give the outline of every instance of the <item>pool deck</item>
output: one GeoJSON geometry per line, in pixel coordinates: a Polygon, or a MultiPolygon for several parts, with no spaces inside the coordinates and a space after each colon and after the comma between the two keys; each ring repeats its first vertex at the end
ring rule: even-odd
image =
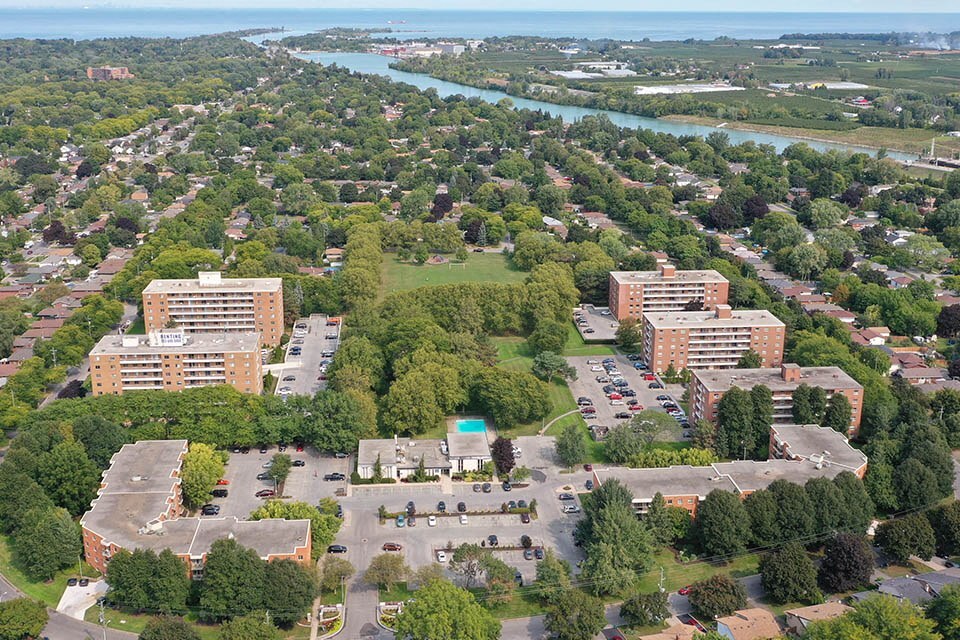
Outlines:
{"type": "Polygon", "coordinates": [[[484,422],[488,443],[492,445],[498,436],[496,430],[492,423],[485,416],[477,415],[455,415],[447,417],[446,423],[448,433],[477,433],[480,431],[467,431],[461,432],[458,426],[458,422],[475,420],[484,422]]]}

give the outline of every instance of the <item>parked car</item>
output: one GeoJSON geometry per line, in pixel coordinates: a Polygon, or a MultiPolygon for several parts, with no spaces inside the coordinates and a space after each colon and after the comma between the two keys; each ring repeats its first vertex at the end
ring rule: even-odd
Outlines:
{"type": "Polygon", "coordinates": [[[493,534],[491,534],[490,536],[489,534],[487,541],[489,546],[494,547],[499,545],[499,541],[497,535],[493,534]]]}
{"type": "Polygon", "coordinates": [[[271,489],[264,489],[255,493],[255,497],[261,498],[272,497],[276,495],[275,491],[271,489]]]}
{"type": "Polygon", "coordinates": [[[623,396],[619,393],[617,392],[613,392],[608,395],[609,400],[622,400],[623,396]]]}
{"type": "Polygon", "coordinates": [[[532,550],[530,549],[525,549],[523,553],[523,556],[525,560],[533,560],[534,558],[534,554],[532,550]]]}
{"type": "Polygon", "coordinates": [[[392,542],[387,542],[383,544],[382,549],[384,551],[402,551],[402,546],[400,543],[392,542]]]}
{"type": "Polygon", "coordinates": [[[522,513],[521,516],[521,523],[526,524],[530,523],[531,519],[529,513],[522,513]]]}
{"type": "Polygon", "coordinates": [[[228,489],[213,489],[211,492],[211,496],[219,498],[224,498],[228,497],[228,489]]]}
{"type": "Polygon", "coordinates": [[[658,382],[652,382],[648,384],[648,388],[651,389],[664,389],[663,385],[658,382]]]}
{"type": "Polygon", "coordinates": [[[678,590],[678,595],[684,596],[688,596],[691,592],[691,587],[692,586],[688,585],[684,587],[683,587],[678,590]]]}
{"type": "Polygon", "coordinates": [[[341,473],[330,473],[324,475],[323,480],[326,481],[341,481],[345,480],[345,474],[341,473]]]}
{"type": "Polygon", "coordinates": [[[443,551],[437,551],[437,561],[441,563],[446,562],[447,560],[447,556],[445,552],[443,551]]]}
{"type": "Polygon", "coordinates": [[[437,507],[437,511],[441,513],[445,513],[446,511],[446,505],[444,501],[439,501],[437,507]]]}
{"type": "Polygon", "coordinates": [[[437,524],[437,518],[435,515],[432,515],[428,516],[428,526],[431,527],[435,527],[437,524]]]}
{"type": "Polygon", "coordinates": [[[270,469],[273,465],[273,463],[272,461],[268,461],[262,465],[262,468],[266,469],[270,469]]]}
{"type": "Polygon", "coordinates": [[[416,525],[416,519],[414,515],[410,515],[407,519],[407,526],[410,527],[415,527],[416,525]]]}
{"type": "Polygon", "coordinates": [[[266,445],[261,445],[259,449],[259,453],[264,454],[268,452],[268,446],[266,445]]]}
{"type": "Polygon", "coordinates": [[[592,480],[588,479],[585,483],[585,487],[588,491],[592,491],[594,487],[594,484],[592,480]]]}
{"type": "Polygon", "coordinates": [[[595,407],[591,406],[584,406],[580,408],[580,412],[583,414],[593,414],[597,411],[595,407]]]}
{"type": "Polygon", "coordinates": [[[282,379],[283,382],[292,382],[296,380],[296,377],[292,375],[287,375],[289,376],[284,376],[282,379]]]}
{"type": "Polygon", "coordinates": [[[652,373],[647,373],[642,377],[647,381],[654,381],[656,380],[656,376],[652,373]]]}
{"type": "Polygon", "coordinates": [[[303,452],[304,450],[304,444],[302,443],[297,443],[296,446],[296,451],[299,452],[303,452]]]}
{"type": "Polygon", "coordinates": [[[537,560],[540,560],[544,559],[545,553],[544,555],[544,550],[540,547],[539,547],[534,550],[534,555],[537,560]]]}
{"type": "Polygon", "coordinates": [[[416,509],[414,501],[408,501],[408,502],[405,509],[408,516],[416,513],[416,509]]]}
{"type": "Polygon", "coordinates": [[[348,457],[348,454],[343,452],[336,452],[334,455],[335,458],[340,459],[344,459],[348,457]]]}
{"type": "Polygon", "coordinates": [[[459,513],[463,513],[467,511],[467,508],[465,502],[459,502],[457,506],[457,510],[459,513]]]}
{"type": "Polygon", "coordinates": [[[307,463],[303,460],[295,460],[291,463],[293,467],[305,467],[307,463]]]}
{"type": "Polygon", "coordinates": [[[566,514],[570,514],[579,513],[582,509],[577,505],[563,505],[562,512],[566,514]]]}
{"type": "Polygon", "coordinates": [[[616,419],[628,419],[632,418],[632,415],[628,412],[618,412],[614,415],[616,419]]]}
{"type": "Polygon", "coordinates": [[[459,517],[460,524],[463,525],[467,525],[468,523],[468,518],[466,514],[461,514],[459,517]]]}
{"type": "Polygon", "coordinates": [[[396,518],[396,526],[399,528],[403,528],[406,524],[406,520],[404,515],[402,514],[398,514],[396,518]]]}
{"type": "Polygon", "coordinates": [[[575,500],[575,498],[574,494],[570,493],[562,493],[557,497],[562,501],[571,501],[575,500]]]}
{"type": "Polygon", "coordinates": [[[230,481],[225,479],[219,479],[216,484],[221,486],[225,486],[230,484],[230,481]]]}
{"type": "Polygon", "coordinates": [[[257,479],[260,480],[272,480],[272,478],[269,473],[265,472],[262,472],[257,475],[257,479]]]}
{"type": "Polygon", "coordinates": [[[624,405],[624,401],[620,399],[613,399],[609,402],[611,406],[620,406],[624,405]]]}
{"type": "Polygon", "coordinates": [[[482,490],[481,484],[477,483],[474,483],[472,489],[473,487],[473,492],[481,492],[482,490]]]}
{"type": "Polygon", "coordinates": [[[482,485],[482,489],[484,493],[491,493],[492,489],[492,487],[490,483],[485,483],[482,485]]]}
{"type": "Polygon", "coordinates": [[[67,586],[76,586],[78,583],[78,579],[76,578],[68,578],[67,581],[67,586]]]}
{"type": "Polygon", "coordinates": [[[502,488],[504,492],[509,492],[513,489],[509,481],[504,481],[502,484],[502,488]]]}
{"type": "Polygon", "coordinates": [[[343,545],[329,545],[326,553],[336,554],[340,554],[347,553],[347,547],[343,545]]]}
{"type": "Polygon", "coordinates": [[[201,515],[206,516],[214,516],[218,515],[220,511],[220,505],[206,504],[201,509],[201,515]]]}
{"type": "Polygon", "coordinates": [[[621,394],[625,397],[629,397],[633,398],[637,396],[636,391],[635,391],[631,389],[623,389],[622,391],[621,389],[621,394]]]}
{"type": "Polygon", "coordinates": [[[636,370],[641,370],[645,369],[644,363],[636,362],[633,365],[636,370]]]}
{"type": "Polygon", "coordinates": [[[78,586],[83,587],[87,587],[89,584],[89,579],[87,578],[80,578],[78,582],[78,586]]]}

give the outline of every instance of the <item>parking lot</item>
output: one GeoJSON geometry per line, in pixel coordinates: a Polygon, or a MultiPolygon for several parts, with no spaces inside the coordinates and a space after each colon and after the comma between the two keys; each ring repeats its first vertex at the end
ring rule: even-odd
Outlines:
{"type": "MultiPolygon", "coordinates": [[[[229,490],[226,498],[210,498],[210,504],[220,505],[220,516],[234,516],[244,519],[264,502],[264,498],[255,497],[255,493],[263,489],[275,489],[272,479],[258,480],[257,475],[268,471],[264,466],[278,451],[278,445],[270,445],[262,455],[259,447],[250,448],[249,453],[231,453],[223,478],[230,483],[215,488],[229,490]]],[[[302,460],[305,466],[291,468],[284,487],[284,497],[316,505],[322,497],[334,497],[337,489],[346,487],[346,481],[323,481],[324,474],[339,472],[349,478],[349,459],[342,459],[307,448],[301,452],[296,451],[296,446],[290,444],[284,452],[295,461],[302,460]]]]}
{"type": "Polygon", "coordinates": [[[284,368],[276,389],[276,395],[313,395],[318,391],[326,388],[326,366],[332,358],[339,344],[341,325],[339,318],[329,318],[321,313],[296,321],[291,340],[286,344],[285,362],[288,366],[284,368]]]}
{"type": "Polygon", "coordinates": [[[582,304],[576,311],[574,322],[583,339],[587,342],[613,342],[620,323],[610,314],[608,307],[598,307],[588,304],[582,304]]]}
{"type": "Polygon", "coordinates": [[[621,395],[628,389],[636,393],[634,397],[627,395],[620,400],[623,404],[612,405],[603,388],[609,382],[598,382],[596,378],[612,378],[603,367],[604,356],[567,357],[568,362],[577,369],[578,379],[568,382],[575,400],[582,397],[589,398],[593,403],[594,413],[585,414],[588,427],[601,426],[612,427],[629,419],[626,414],[635,414],[627,403],[631,400],[636,400],[642,408],[664,411],[657,396],[667,395],[673,398],[669,390],[648,388],[651,383],[663,384],[656,375],[652,381],[645,378],[650,376],[648,371],[636,369],[633,362],[623,355],[613,356],[616,369],[628,385],[621,389],[621,395]],[[617,413],[624,417],[617,418],[617,413]],[[588,418],[591,414],[596,418],[588,418]]]}

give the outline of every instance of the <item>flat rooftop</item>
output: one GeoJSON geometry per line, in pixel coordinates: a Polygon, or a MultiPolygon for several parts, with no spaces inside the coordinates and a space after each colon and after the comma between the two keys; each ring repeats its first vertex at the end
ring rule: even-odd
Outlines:
{"type": "Polygon", "coordinates": [[[187,439],[180,440],[148,440],[130,444],[125,444],[111,458],[109,467],[102,474],[100,495],[127,493],[135,493],[140,495],[153,492],[170,493],[172,485],[179,484],[178,472],[181,466],[181,459],[188,451],[187,439]]]}
{"type": "Polygon", "coordinates": [[[790,457],[811,460],[815,463],[821,462],[825,466],[838,466],[845,470],[854,471],[867,464],[868,460],[865,454],[851,446],[844,435],[830,428],[816,425],[774,425],[770,428],[777,443],[786,443],[786,451],[790,457]]]}
{"type": "Polygon", "coordinates": [[[641,284],[667,282],[714,282],[719,283],[728,281],[720,273],[714,270],[677,270],[673,276],[666,276],[660,271],[610,271],[610,275],[618,284],[641,284]]]}
{"type": "Polygon", "coordinates": [[[447,439],[449,450],[449,456],[453,458],[491,458],[491,453],[486,432],[480,433],[458,433],[452,432],[447,434],[447,439]]]}
{"type": "Polygon", "coordinates": [[[771,459],[766,461],[735,461],[723,463],[716,463],[711,466],[718,472],[727,475],[735,484],[740,493],[751,492],[766,488],[776,480],[783,479],[795,484],[804,485],[809,479],[824,477],[832,479],[840,473],[849,470],[836,465],[825,465],[818,469],[816,465],[808,461],[771,459]]]}
{"type": "Polygon", "coordinates": [[[151,281],[143,291],[144,294],[198,293],[222,291],[231,292],[274,292],[282,290],[282,278],[222,278],[214,276],[191,279],[158,279],[151,281]]]}
{"type": "Polygon", "coordinates": [[[683,465],[663,468],[652,468],[634,469],[621,467],[598,470],[596,474],[601,483],[613,479],[618,480],[633,492],[637,501],[649,501],[658,491],[665,496],[696,496],[703,498],[716,488],[736,493],[737,488],[730,478],[722,475],[710,466],[700,467],[683,465]]]}
{"type": "Polygon", "coordinates": [[[772,391],[792,391],[801,383],[826,389],[846,388],[863,389],[860,384],[838,367],[830,366],[826,367],[800,367],[800,381],[788,382],[784,380],[781,368],[766,368],[725,370],[699,370],[693,372],[693,376],[710,392],[727,392],[734,386],[745,389],[759,385],[764,385],[772,391]]]}
{"type": "Polygon", "coordinates": [[[447,456],[441,452],[439,439],[429,439],[413,440],[407,438],[396,439],[368,439],[360,440],[358,450],[357,461],[359,465],[374,465],[379,456],[382,465],[392,465],[404,468],[416,468],[422,458],[426,468],[452,468],[447,456]]]}
{"type": "Polygon", "coordinates": [[[767,310],[732,310],[729,317],[722,318],[718,317],[715,311],[667,312],[649,312],[644,315],[644,319],[656,329],[667,329],[676,328],[681,329],[736,327],[786,327],[783,323],[767,310]]]}
{"type": "Polygon", "coordinates": [[[103,337],[91,351],[89,355],[166,354],[176,353],[181,354],[197,354],[239,352],[258,352],[260,347],[259,333],[252,332],[248,333],[226,333],[188,334],[183,345],[158,344],[152,346],[148,340],[148,336],[136,336],[109,334],[103,337]],[[136,344],[132,346],[124,345],[136,337],[136,344]]]}

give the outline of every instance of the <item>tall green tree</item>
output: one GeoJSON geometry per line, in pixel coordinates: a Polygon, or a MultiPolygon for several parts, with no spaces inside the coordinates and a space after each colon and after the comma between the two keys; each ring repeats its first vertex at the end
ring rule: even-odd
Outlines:
{"type": "Polygon", "coordinates": [[[819,571],[819,581],[826,591],[835,593],[849,591],[868,583],[874,567],[874,554],[863,535],[848,533],[839,533],[827,542],[819,571]]]}
{"type": "Polygon", "coordinates": [[[430,581],[418,590],[416,599],[407,603],[402,612],[397,618],[396,627],[397,636],[414,640],[434,640],[441,638],[452,640],[495,640],[500,637],[501,624],[491,613],[478,604],[471,593],[444,580],[430,581]]]}
{"type": "Polygon", "coordinates": [[[316,595],[317,576],[313,570],[289,559],[280,559],[267,562],[264,569],[264,580],[263,584],[264,606],[273,621],[281,625],[291,625],[298,620],[303,619],[309,611],[316,595]]]}
{"type": "Polygon", "coordinates": [[[732,614],[733,612],[746,606],[746,592],[742,585],[725,574],[717,574],[711,577],[693,584],[689,596],[690,603],[702,616],[709,620],[732,614]]]}
{"type": "Polygon", "coordinates": [[[821,426],[827,427],[846,435],[850,427],[852,409],[849,401],[843,393],[836,393],[831,396],[829,400],[821,422],[821,426]]]}
{"type": "Polygon", "coordinates": [[[18,531],[13,539],[13,552],[27,576],[35,580],[49,580],[62,568],[74,565],[82,550],[82,545],[79,527],[65,509],[59,508],[35,509],[24,516],[22,528],[18,531]]]}
{"type": "Polygon", "coordinates": [[[46,625],[49,617],[45,606],[37,601],[22,597],[0,602],[0,640],[25,640],[29,638],[38,638],[46,625]]]}
{"type": "Polygon", "coordinates": [[[796,424],[821,424],[826,408],[826,395],[823,389],[819,387],[812,387],[802,382],[793,392],[793,419],[796,424]]]}
{"type": "Polygon", "coordinates": [[[557,439],[555,444],[557,457],[564,466],[571,467],[581,462],[586,457],[586,446],[583,438],[583,434],[579,425],[574,422],[565,427],[557,439]]]}
{"type": "Polygon", "coordinates": [[[598,634],[607,624],[604,614],[603,601],[580,590],[575,589],[566,592],[548,610],[545,621],[545,628],[558,640],[589,640],[598,634]]]}
{"type": "Polygon", "coordinates": [[[768,554],[761,559],[760,568],[762,585],[768,597],[775,603],[802,602],[813,604],[822,598],[817,585],[817,569],[801,545],[797,543],[788,543],[781,548],[768,554]]]}
{"type": "Polygon", "coordinates": [[[537,563],[536,572],[536,581],[534,585],[538,598],[548,604],[553,604],[561,597],[563,593],[571,589],[572,585],[571,576],[571,567],[567,561],[557,557],[552,549],[547,549],[543,560],[537,563]]]}
{"type": "Polygon", "coordinates": [[[66,440],[56,445],[48,454],[42,455],[38,462],[38,481],[52,500],[73,515],[78,515],[87,510],[99,486],[100,472],[96,465],[90,460],[81,444],[71,440],[66,440]]]}
{"type": "Polygon", "coordinates": [[[752,398],[749,392],[733,386],[719,401],[717,411],[717,430],[716,445],[717,453],[723,457],[740,459],[752,454],[754,447],[754,428],[755,424],[752,398]]]}
{"type": "Polygon", "coordinates": [[[243,547],[233,539],[220,539],[213,543],[208,553],[204,571],[204,578],[200,585],[199,605],[204,612],[204,618],[215,621],[230,619],[254,611],[263,609],[264,599],[264,564],[255,551],[243,547]]]}
{"type": "MultiPolygon", "coordinates": [[[[282,640],[285,635],[268,621],[268,616],[267,612],[252,613],[224,622],[220,629],[219,640],[282,640]]],[[[269,617],[273,617],[271,611],[269,617]]]]}
{"type": "Polygon", "coordinates": [[[927,618],[933,620],[936,626],[936,631],[942,636],[943,640],[960,640],[960,586],[951,583],[941,590],[939,596],[928,601],[925,608],[927,618]]]}
{"type": "Polygon", "coordinates": [[[929,560],[935,551],[936,541],[934,532],[927,517],[922,513],[916,513],[883,522],[877,529],[875,540],[890,557],[901,562],[907,562],[912,554],[925,560],[929,560]]]}
{"type": "Polygon", "coordinates": [[[696,531],[700,546],[707,555],[719,557],[730,556],[744,551],[751,535],[747,513],[739,497],[727,491],[716,489],[709,493],[697,508],[696,531]]]}
{"type": "Polygon", "coordinates": [[[372,558],[364,576],[364,581],[385,590],[395,583],[403,581],[410,574],[410,569],[406,564],[402,555],[395,553],[383,553],[372,558]]]}
{"type": "Polygon", "coordinates": [[[190,444],[188,453],[184,457],[181,475],[181,485],[185,502],[192,507],[196,508],[207,502],[211,491],[224,473],[223,459],[213,446],[198,442],[190,444]]]}

